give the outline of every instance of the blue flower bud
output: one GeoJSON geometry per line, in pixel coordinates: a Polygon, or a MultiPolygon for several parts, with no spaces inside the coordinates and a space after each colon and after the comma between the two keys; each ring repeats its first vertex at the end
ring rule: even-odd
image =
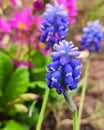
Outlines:
{"type": "Polygon", "coordinates": [[[69,85],[70,90],[72,90],[76,88],[77,88],[77,83],[73,82],[73,83],[70,87],[69,85]]]}
{"type": "Polygon", "coordinates": [[[81,72],[80,73],[80,68],[76,69],[74,69],[73,72],[73,77],[77,77],[80,76],[81,72]]]}
{"type": "Polygon", "coordinates": [[[51,55],[53,61],[61,59],[60,58],[60,53],[58,52],[52,52],[51,55]]]}
{"type": "Polygon", "coordinates": [[[99,20],[97,20],[93,22],[89,22],[87,25],[89,26],[83,28],[84,35],[83,33],[80,43],[80,50],[83,50],[87,48],[90,52],[94,52],[95,51],[99,52],[101,49],[102,48],[100,42],[101,44],[101,42],[103,38],[102,27],[99,22],[99,20]]]}
{"type": "Polygon", "coordinates": [[[54,71],[51,76],[51,80],[55,82],[59,81],[61,76],[61,70],[56,70],[58,71],[54,71]]]}
{"type": "Polygon", "coordinates": [[[72,76],[73,69],[72,68],[70,64],[66,64],[68,65],[64,66],[64,69],[65,77],[72,76]]]}
{"type": "Polygon", "coordinates": [[[63,86],[60,86],[56,88],[57,93],[59,94],[63,94],[65,89],[63,86]]]}
{"type": "Polygon", "coordinates": [[[58,60],[57,60],[53,62],[47,66],[48,73],[49,72],[55,71],[59,68],[60,64],[58,60]]]}
{"type": "Polygon", "coordinates": [[[68,76],[64,78],[65,85],[68,86],[72,86],[73,81],[73,77],[72,76],[68,76]]]}
{"type": "Polygon", "coordinates": [[[82,66],[81,62],[79,62],[81,61],[76,59],[72,59],[71,58],[70,63],[73,68],[74,69],[78,69],[79,67],[79,70],[82,66]]]}
{"type": "Polygon", "coordinates": [[[51,73],[47,73],[49,74],[46,74],[46,78],[47,82],[51,82],[51,73]]]}

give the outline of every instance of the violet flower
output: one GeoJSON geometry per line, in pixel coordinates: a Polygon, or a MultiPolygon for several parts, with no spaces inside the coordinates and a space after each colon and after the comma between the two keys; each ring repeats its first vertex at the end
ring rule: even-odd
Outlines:
{"type": "Polygon", "coordinates": [[[43,15],[44,19],[44,21],[41,26],[42,32],[41,41],[46,44],[46,48],[47,50],[53,46],[55,42],[58,42],[63,39],[66,39],[66,32],[68,29],[68,20],[67,11],[65,10],[64,9],[63,5],[59,5],[55,0],[54,5],[48,4],[46,4],[46,9],[43,15]]]}
{"type": "Polygon", "coordinates": [[[80,43],[80,50],[88,49],[90,52],[94,52],[95,51],[99,52],[101,50],[102,46],[101,47],[101,42],[103,38],[102,26],[101,25],[99,22],[99,20],[97,20],[93,22],[88,22],[86,27],[83,28],[84,35],[83,33],[80,43]]]}
{"type": "Polygon", "coordinates": [[[78,80],[79,82],[81,72],[80,69],[82,65],[80,61],[80,60],[75,59],[75,57],[79,56],[80,53],[79,52],[77,47],[74,47],[74,44],[72,42],[68,42],[64,40],[63,40],[59,42],[59,46],[58,44],[54,44],[53,49],[57,52],[52,52],[51,55],[52,59],[52,63],[47,66],[48,75],[47,73],[46,77],[47,83],[49,88],[55,88],[58,94],[63,94],[65,89],[67,88],[71,90],[75,89],[77,86],[78,80]]]}

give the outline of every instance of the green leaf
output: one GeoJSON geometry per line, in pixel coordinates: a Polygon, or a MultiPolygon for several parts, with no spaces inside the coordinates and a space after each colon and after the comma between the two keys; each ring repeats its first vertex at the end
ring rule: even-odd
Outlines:
{"type": "Polygon", "coordinates": [[[7,101],[11,100],[15,98],[21,94],[27,91],[29,83],[29,73],[27,68],[23,67],[19,68],[18,69],[14,71],[10,77],[10,79],[7,85],[6,86],[4,93],[5,100],[7,101]]]}
{"type": "MultiPolygon", "coordinates": [[[[34,107],[32,111],[32,114],[30,118],[28,114],[29,113],[19,113],[16,115],[16,119],[20,122],[27,125],[28,126],[32,126],[37,123],[39,115],[39,108],[35,107],[34,107]]],[[[29,103],[28,106],[29,110],[31,106],[29,103]]]]}
{"type": "Polygon", "coordinates": [[[32,59],[32,63],[35,64],[35,70],[37,68],[41,68],[42,66],[42,69],[45,64],[46,64],[45,57],[41,52],[37,52],[31,57],[32,59]]]}
{"type": "Polygon", "coordinates": [[[11,59],[9,58],[10,57],[5,54],[6,53],[0,52],[0,95],[2,95],[2,87],[4,90],[5,86],[5,83],[6,85],[7,81],[13,70],[13,65],[11,59]]]}
{"type": "Polygon", "coordinates": [[[29,87],[34,88],[37,86],[43,89],[45,89],[47,85],[48,84],[44,81],[33,81],[35,82],[31,82],[29,85],[29,87]]]}
{"type": "Polygon", "coordinates": [[[24,130],[22,126],[23,125],[21,125],[17,122],[13,120],[9,120],[11,121],[8,121],[4,129],[2,130],[24,130]]]}
{"type": "Polygon", "coordinates": [[[7,46],[6,51],[8,53],[10,57],[15,58],[17,54],[17,51],[18,43],[16,44],[17,43],[13,43],[11,47],[9,49],[7,46]]]}

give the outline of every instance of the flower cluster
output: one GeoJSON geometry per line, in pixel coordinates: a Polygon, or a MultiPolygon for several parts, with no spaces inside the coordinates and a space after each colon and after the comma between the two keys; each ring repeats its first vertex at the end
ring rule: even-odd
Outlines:
{"type": "Polygon", "coordinates": [[[100,44],[103,38],[102,27],[99,22],[99,20],[97,20],[93,22],[88,22],[87,26],[88,24],[88,26],[83,28],[83,32],[86,34],[83,34],[80,42],[80,50],[84,50],[86,48],[91,52],[95,51],[99,52],[101,49],[101,44],[100,44]]]}
{"type": "Polygon", "coordinates": [[[44,43],[46,43],[46,49],[48,49],[53,46],[55,42],[59,42],[61,40],[66,38],[66,32],[68,29],[68,17],[67,12],[64,8],[63,5],[59,5],[55,0],[54,5],[53,7],[51,4],[46,4],[46,10],[43,15],[44,19],[44,23],[43,21],[41,28],[43,32],[41,37],[41,41],[44,43]]]}
{"type": "Polygon", "coordinates": [[[80,61],[81,60],[78,60],[72,57],[76,57],[79,56],[78,48],[73,46],[75,45],[71,42],[68,42],[64,40],[63,40],[58,43],[60,44],[54,44],[53,49],[57,52],[53,52],[51,53],[52,59],[52,63],[47,66],[47,69],[49,73],[46,75],[46,79],[48,83],[48,87],[51,88],[56,88],[56,90],[58,94],[62,94],[64,91],[66,87],[70,89],[71,90],[75,89],[77,86],[77,84],[79,80],[81,71],[80,70],[80,69],[82,65],[80,61]]]}
{"type": "Polygon", "coordinates": [[[75,16],[77,16],[77,12],[76,3],[75,2],[77,1],[73,0],[58,0],[60,4],[63,4],[65,8],[66,10],[67,8],[69,21],[70,24],[74,24],[76,21],[75,16]]]}
{"type": "Polygon", "coordinates": [[[35,20],[35,19],[31,12],[30,8],[26,7],[25,8],[24,7],[22,11],[19,11],[15,12],[14,17],[13,18],[9,20],[9,22],[11,26],[12,27],[19,31],[26,31],[24,32],[29,31],[30,27],[35,23],[33,22],[38,22],[36,21],[35,20]]]}

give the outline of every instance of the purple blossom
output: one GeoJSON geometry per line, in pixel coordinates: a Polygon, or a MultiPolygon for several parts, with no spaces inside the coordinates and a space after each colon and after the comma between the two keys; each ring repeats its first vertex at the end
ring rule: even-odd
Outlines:
{"type": "Polygon", "coordinates": [[[83,50],[87,48],[90,52],[97,51],[98,53],[101,49],[102,48],[100,42],[101,44],[101,42],[103,38],[102,27],[99,22],[99,20],[97,20],[93,22],[88,22],[87,26],[83,28],[84,35],[83,33],[80,43],[80,49],[83,50]]]}
{"type": "Polygon", "coordinates": [[[73,46],[75,45],[71,42],[68,42],[64,40],[63,40],[58,43],[60,44],[54,44],[53,48],[55,51],[56,52],[52,52],[51,55],[52,59],[52,63],[47,66],[47,71],[49,72],[46,76],[47,83],[49,88],[55,88],[57,92],[57,93],[62,94],[64,92],[65,88],[69,88],[71,90],[75,89],[77,86],[77,84],[79,80],[81,72],[80,69],[82,65],[80,61],[80,60],[75,59],[75,57],[79,56],[80,53],[78,52],[78,48],[73,46]]]}
{"type": "Polygon", "coordinates": [[[48,49],[53,46],[55,42],[59,42],[61,40],[66,38],[66,32],[68,29],[68,17],[67,12],[64,8],[63,5],[59,5],[55,0],[54,5],[53,7],[51,4],[46,4],[46,9],[43,15],[44,19],[44,20],[41,27],[42,31],[41,41],[45,43],[46,43],[46,49],[48,49]]]}

